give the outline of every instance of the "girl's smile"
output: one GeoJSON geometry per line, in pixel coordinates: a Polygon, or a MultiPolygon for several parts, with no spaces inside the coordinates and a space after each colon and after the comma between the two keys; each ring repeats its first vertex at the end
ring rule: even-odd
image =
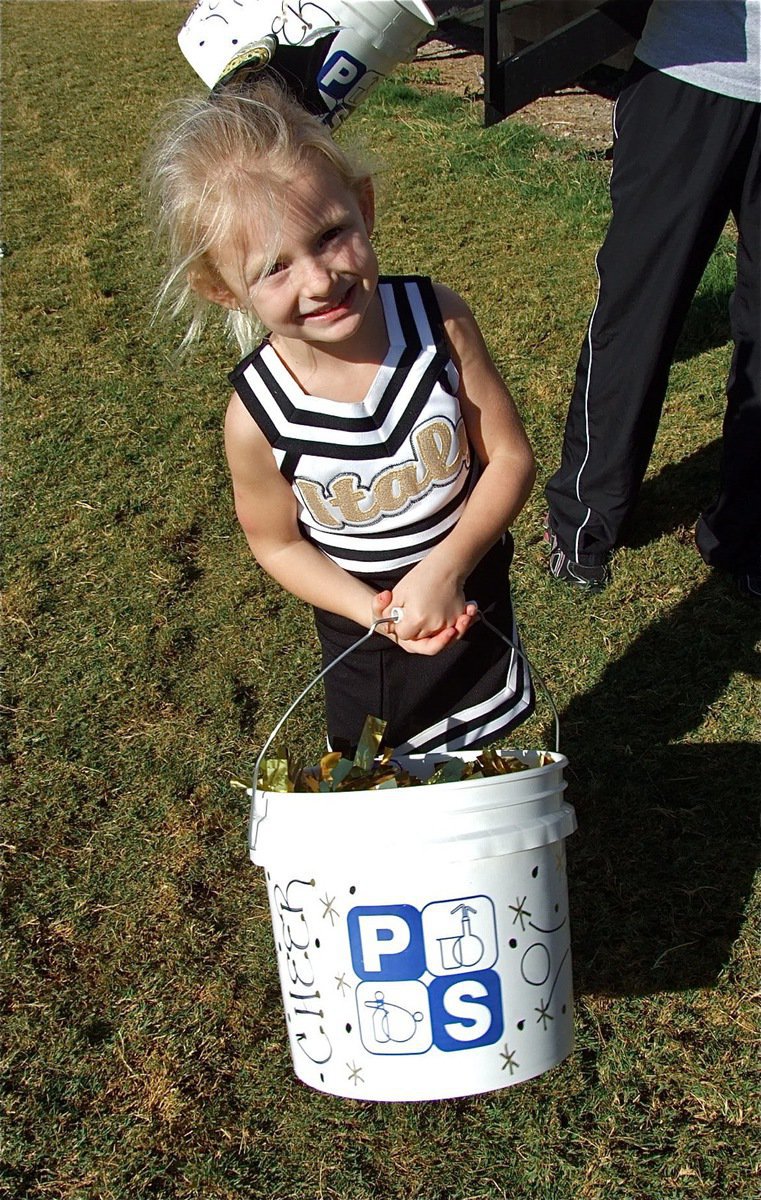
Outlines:
{"type": "Polygon", "coordinates": [[[310,311],[303,312],[304,321],[319,321],[336,316],[343,315],[349,311],[356,289],[356,285],[352,284],[339,299],[318,307],[310,311]]]}

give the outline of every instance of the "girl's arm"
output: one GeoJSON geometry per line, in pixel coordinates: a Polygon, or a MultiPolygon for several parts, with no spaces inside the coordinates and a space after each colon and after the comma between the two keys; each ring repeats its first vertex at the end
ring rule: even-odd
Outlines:
{"type": "MultiPolygon", "coordinates": [[[[236,514],[254,556],[263,569],[288,591],[306,602],[348,618],[365,628],[382,615],[391,602],[391,592],[379,593],[341,568],[301,535],[297,519],[297,503],[293,491],[278,469],[269,444],[237,395],[233,393],[227,412],[225,424],[225,447],[233,485],[236,514]]],[[[435,654],[458,635],[454,621],[451,628],[439,629],[435,638],[427,639],[414,649],[420,653],[435,654]]]]}
{"type": "Polygon", "coordinates": [[[427,637],[452,624],[465,611],[465,600],[478,602],[479,596],[464,596],[463,587],[470,573],[516,518],[529,496],[536,474],[534,456],[511,397],[490,356],[477,323],[466,303],[450,289],[436,284],[436,291],[455,363],[460,375],[459,399],[470,443],[482,466],[481,475],[455,528],[419,563],[409,571],[393,591],[393,604],[404,606],[405,616],[398,629],[406,649],[410,640],[427,637]]]}

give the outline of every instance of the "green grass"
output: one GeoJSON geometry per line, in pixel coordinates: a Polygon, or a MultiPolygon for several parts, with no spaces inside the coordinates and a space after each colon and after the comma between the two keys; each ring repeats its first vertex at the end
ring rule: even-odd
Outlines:
{"type": "MultiPolygon", "coordinates": [[[[141,152],[162,104],[194,84],[174,41],[188,4],[6,3],[3,9],[4,163],[5,754],[2,819],[3,881],[0,1196],[33,1200],[238,1200],[705,1200],[757,1196],[759,895],[754,886],[759,789],[759,615],[699,561],[690,530],[714,486],[729,352],[726,306],[734,267],[729,231],[713,257],[680,344],[663,422],[637,516],[607,592],[589,603],[550,584],[544,571],[542,486],[556,461],[576,355],[594,290],[593,256],[607,220],[607,165],[510,121],[483,131],[477,105],[388,83],[346,127],[380,163],[379,251],[384,269],[426,271],[464,293],[474,308],[520,407],[540,462],[540,481],[516,529],[515,594],[525,641],[557,699],[580,830],[568,841],[578,1046],[566,1063],[532,1082],[474,1099],[414,1105],[360,1104],[314,1093],[292,1078],[263,882],[245,858],[246,799],[228,780],[249,774],[259,746],[319,661],[309,614],[257,571],[235,526],[220,437],[230,353],[215,331],[190,365],[172,365],[179,331],[149,324],[159,270],[140,211],[141,152]]],[[[320,697],[294,715],[288,738],[305,755],[321,749],[320,697]]],[[[537,744],[549,736],[546,707],[522,737],[537,744]]]]}

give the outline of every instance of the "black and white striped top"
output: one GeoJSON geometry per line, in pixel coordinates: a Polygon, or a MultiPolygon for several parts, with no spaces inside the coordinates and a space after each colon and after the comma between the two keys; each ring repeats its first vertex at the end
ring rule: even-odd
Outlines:
{"type": "Polygon", "coordinates": [[[298,517],[303,534],[341,567],[355,574],[383,575],[415,563],[448,534],[461,515],[480,468],[469,444],[457,396],[459,377],[452,360],[431,280],[424,277],[382,277],[378,285],[390,347],[364,400],[351,404],[305,394],[267,340],[237,366],[229,379],[271,446],[281,474],[291,483],[299,505],[298,517]]]}

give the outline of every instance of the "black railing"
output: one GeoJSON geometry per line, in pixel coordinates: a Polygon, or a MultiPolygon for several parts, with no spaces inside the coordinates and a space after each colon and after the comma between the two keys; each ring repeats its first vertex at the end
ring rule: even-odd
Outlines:
{"type": "Polygon", "coordinates": [[[598,65],[634,43],[639,36],[652,0],[604,0],[570,22],[563,23],[563,7],[558,5],[558,26],[552,29],[552,0],[532,0],[550,29],[548,35],[500,59],[499,34],[500,18],[509,20],[509,8],[498,0],[484,0],[480,11],[478,5],[434,0],[429,6],[440,21],[436,37],[455,45],[474,50],[480,41],[484,59],[484,119],[486,125],[492,125],[538,98],[577,80],[598,65]]]}

